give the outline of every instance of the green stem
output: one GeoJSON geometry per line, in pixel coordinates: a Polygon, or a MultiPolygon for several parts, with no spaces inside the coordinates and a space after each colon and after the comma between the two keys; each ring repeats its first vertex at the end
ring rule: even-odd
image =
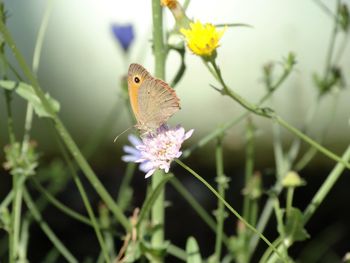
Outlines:
{"type": "MultiPolygon", "coordinates": [[[[101,205],[98,207],[99,213],[99,222],[102,228],[107,229],[112,229],[109,211],[105,205],[101,205]]],[[[115,248],[114,237],[111,231],[105,231],[104,234],[104,238],[106,242],[107,250],[108,248],[110,258],[116,259],[115,248]]]]}
{"type": "MultiPolygon", "coordinates": [[[[269,248],[267,249],[266,249],[262,257],[260,258],[259,263],[271,263],[271,257],[270,257],[273,252],[274,251],[270,248],[269,248]]],[[[280,248],[280,244],[282,239],[281,238],[277,238],[273,243],[274,246],[278,248],[280,248]]]]}
{"type": "Polygon", "coordinates": [[[181,183],[176,177],[175,177],[170,180],[170,182],[172,185],[180,195],[180,196],[184,198],[197,213],[201,218],[209,227],[211,229],[214,231],[216,230],[216,224],[214,220],[212,218],[206,211],[197,201],[191,194],[181,183]]]}
{"type": "Polygon", "coordinates": [[[2,34],[4,39],[10,48],[14,55],[16,59],[24,74],[28,79],[38,97],[47,111],[52,117],[58,132],[64,142],[72,155],[75,159],[79,166],[95,189],[109,208],[112,211],[116,218],[127,231],[131,230],[131,225],[127,218],[116,204],[113,199],[106,190],[93,171],[81,153],[81,152],[71,137],[61,121],[51,107],[48,101],[40,87],[39,83],[31,71],[25,60],[23,56],[19,51],[12,37],[6,27],[2,21],[0,21],[0,31],[2,34]]]}
{"type": "Polygon", "coordinates": [[[130,202],[130,198],[132,194],[129,193],[129,191],[133,191],[132,190],[130,186],[130,183],[135,171],[136,165],[135,163],[128,163],[127,166],[126,171],[123,177],[122,181],[120,185],[117,199],[117,203],[122,210],[125,210],[130,202]]]}
{"type": "Polygon", "coordinates": [[[350,163],[343,160],[337,155],[330,151],[326,148],[315,141],[288,123],[280,117],[276,115],[275,119],[277,123],[284,127],[292,133],[300,138],[304,141],[312,146],[322,153],[326,156],[335,161],[343,164],[346,168],[350,169],[350,163]]]}
{"type": "MultiPolygon", "coordinates": [[[[333,100],[333,105],[329,115],[327,118],[328,121],[325,121],[322,129],[322,133],[319,138],[318,141],[322,142],[326,136],[326,135],[331,127],[333,127],[332,122],[334,121],[338,104],[339,99],[338,101],[339,94],[337,94],[337,95],[333,100]]],[[[298,162],[294,165],[294,169],[295,171],[299,171],[305,167],[316,154],[317,152],[316,148],[310,147],[303,155],[298,162]]],[[[319,105],[319,103],[320,99],[317,100],[317,105],[319,105]]],[[[307,123],[311,123],[311,120],[307,123]]]]}
{"type": "MultiPolygon", "coordinates": [[[[276,123],[273,127],[274,142],[273,144],[274,148],[274,152],[276,164],[275,163],[276,169],[276,182],[272,189],[276,196],[279,196],[283,188],[282,189],[281,181],[290,168],[290,164],[284,155],[280,135],[280,128],[276,123]]],[[[273,211],[275,205],[275,201],[276,197],[274,196],[270,196],[262,210],[262,213],[259,219],[257,226],[258,231],[263,232],[273,211]]],[[[253,236],[249,243],[249,254],[252,255],[257,247],[259,240],[257,236],[253,236]]]]}
{"type": "Polygon", "coordinates": [[[24,157],[26,154],[28,150],[30,137],[30,133],[32,125],[33,117],[33,108],[32,104],[28,102],[27,105],[25,123],[24,130],[24,134],[23,138],[21,155],[24,157]]]}
{"type": "Polygon", "coordinates": [[[13,199],[14,195],[14,191],[12,189],[2,201],[0,204],[0,211],[1,211],[9,206],[13,199]]]}
{"type": "Polygon", "coordinates": [[[28,218],[23,218],[22,223],[22,227],[20,241],[20,245],[18,251],[18,261],[21,262],[27,262],[27,255],[29,236],[29,231],[31,220],[28,218]]]}
{"type": "Polygon", "coordinates": [[[167,252],[171,255],[185,262],[187,261],[187,253],[185,251],[178,247],[172,244],[169,244],[167,248],[167,252]]]}
{"type": "Polygon", "coordinates": [[[16,140],[15,136],[14,129],[13,121],[11,104],[12,96],[12,92],[7,90],[5,90],[5,97],[7,113],[7,123],[9,139],[11,145],[13,145],[14,144],[16,140]]]}
{"type": "MultiPolygon", "coordinates": [[[[176,177],[172,177],[174,178],[171,178],[170,182],[175,189],[180,195],[180,196],[184,198],[199,216],[209,227],[212,231],[216,232],[216,223],[213,219],[212,217],[201,205],[193,196],[181,183],[176,177]]],[[[226,246],[229,246],[229,240],[227,236],[223,232],[223,241],[226,246]]]]}
{"type": "Polygon", "coordinates": [[[24,185],[20,183],[21,174],[14,174],[13,176],[14,198],[12,206],[12,212],[11,233],[12,237],[10,237],[10,241],[13,243],[9,245],[12,249],[12,253],[10,255],[10,262],[16,262],[18,257],[18,250],[21,220],[22,197],[23,193],[22,186],[24,185]]]}
{"type": "MultiPolygon", "coordinates": [[[[245,171],[244,188],[249,191],[244,195],[243,204],[243,211],[242,217],[246,219],[250,224],[255,225],[257,209],[257,203],[256,198],[252,198],[251,191],[253,191],[251,184],[253,178],[254,166],[254,127],[251,118],[248,118],[246,128],[246,152],[245,157],[246,155],[245,171]]],[[[243,262],[248,262],[250,257],[249,252],[249,239],[251,232],[245,231],[240,231],[239,233],[242,237],[244,244],[244,248],[242,252],[242,257],[243,262]]]]}
{"type": "MultiPolygon", "coordinates": [[[[225,196],[225,190],[227,187],[227,182],[228,180],[224,174],[223,154],[222,143],[222,139],[223,138],[219,137],[217,142],[216,149],[216,173],[217,175],[216,179],[218,186],[218,193],[224,200],[225,196]]],[[[223,236],[224,229],[225,211],[224,203],[218,198],[218,207],[216,211],[217,226],[216,227],[215,255],[215,259],[220,262],[221,255],[223,236]]]]}
{"type": "MultiPolygon", "coordinates": [[[[307,207],[304,212],[304,224],[306,224],[315,212],[319,206],[320,206],[327,195],[337,181],[344,170],[345,166],[341,163],[338,163],[333,169],[325,181],[319,189],[308,206],[307,207]]],[[[345,161],[349,161],[350,157],[350,144],[343,155],[343,160],[345,161]]]]}
{"type": "Polygon", "coordinates": [[[290,216],[293,200],[294,191],[294,187],[288,187],[287,191],[286,206],[286,216],[288,217],[290,216]]]}
{"type": "Polygon", "coordinates": [[[88,218],[76,212],[65,205],[59,201],[36,180],[38,179],[33,178],[32,181],[36,189],[54,206],[68,216],[84,224],[92,226],[92,224],[88,218]]]}
{"type": "Polygon", "coordinates": [[[215,62],[216,61],[211,61],[211,65],[212,64],[217,74],[219,82],[220,82],[223,88],[221,91],[222,94],[230,97],[236,101],[240,104],[245,108],[255,114],[263,117],[275,120],[279,124],[304,141],[308,143],[314,147],[319,151],[331,159],[337,162],[342,162],[350,170],[350,163],[345,162],[337,155],[327,149],[291,125],[284,120],[274,112],[272,110],[268,109],[259,108],[258,106],[251,103],[246,100],[230,89],[228,87],[225,83],[223,79],[220,71],[215,62]]]}
{"type": "Polygon", "coordinates": [[[178,159],[175,159],[176,162],[189,172],[208,188],[217,198],[221,200],[229,211],[234,215],[242,222],[252,231],[262,239],[268,246],[272,248],[275,253],[279,256],[282,261],[287,262],[286,259],[283,258],[281,254],[266,237],[250,224],[224,199],[222,197],[207,181],[189,167],[183,163],[183,162],[178,159]]]}
{"type": "MultiPolygon", "coordinates": [[[[280,206],[279,200],[278,200],[277,196],[274,197],[274,208],[276,216],[277,223],[277,227],[279,231],[279,237],[272,243],[275,244],[277,243],[280,244],[276,247],[278,251],[282,253],[285,258],[287,258],[288,257],[287,248],[286,242],[280,242],[281,239],[282,241],[286,239],[286,232],[285,225],[283,219],[283,211],[280,206]]],[[[275,253],[272,253],[268,261],[265,262],[271,263],[278,262],[278,260],[275,253]]]]}
{"type": "MultiPolygon", "coordinates": [[[[183,159],[189,157],[193,151],[204,146],[211,141],[219,136],[225,131],[237,124],[244,119],[250,114],[250,111],[246,111],[236,118],[228,122],[222,126],[216,129],[212,132],[204,137],[197,143],[195,145],[184,151],[181,157],[183,159]]],[[[285,69],[282,74],[274,85],[270,87],[267,93],[258,101],[257,105],[260,106],[271,97],[274,92],[278,89],[287,78],[289,75],[291,71],[289,68],[285,68],[285,69]]],[[[204,64],[208,67],[210,66],[206,63],[204,64]]]]}
{"type": "MultiPolygon", "coordinates": [[[[265,228],[273,210],[274,206],[274,198],[269,198],[266,203],[262,210],[262,214],[260,215],[259,220],[256,227],[258,231],[263,232],[265,228]]],[[[250,241],[249,244],[249,255],[253,254],[256,248],[259,241],[259,239],[257,236],[253,236],[250,241]]],[[[282,189],[280,182],[277,182],[273,188],[272,188],[274,193],[278,196],[280,193],[282,189]]]]}
{"type": "Polygon", "coordinates": [[[228,96],[232,98],[242,106],[246,109],[258,115],[266,117],[270,117],[268,113],[258,107],[258,106],[251,103],[246,100],[238,94],[232,90],[228,88],[228,87],[223,79],[221,72],[217,65],[215,61],[211,61],[211,65],[212,65],[216,73],[217,79],[219,81],[223,88],[221,91],[222,94],[228,96]]]}
{"type": "Polygon", "coordinates": [[[44,39],[48,25],[49,20],[53,7],[53,2],[54,1],[50,0],[46,2],[46,5],[44,15],[41,22],[36,41],[33,55],[32,68],[34,74],[37,75],[38,73],[42,48],[44,41],[44,39]]]}
{"type": "Polygon", "coordinates": [[[97,238],[103,253],[105,260],[107,263],[111,262],[109,256],[107,248],[101,232],[97,221],[85,190],[77,174],[73,164],[72,163],[69,158],[65,148],[63,146],[60,142],[58,142],[59,146],[60,149],[65,161],[67,164],[71,174],[80,194],[91,221],[97,238]]]}
{"type": "MultiPolygon", "coordinates": [[[[246,133],[246,153],[245,174],[245,182],[244,184],[246,189],[248,188],[253,174],[254,166],[254,129],[251,118],[248,118],[247,122],[246,133]]],[[[244,195],[243,208],[243,218],[246,218],[251,224],[250,217],[251,197],[249,194],[245,194],[247,195],[244,195]]]]}
{"type": "Polygon", "coordinates": [[[78,261],[57,237],[46,222],[43,219],[39,211],[30,196],[26,189],[24,187],[23,195],[26,203],[34,218],[37,222],[50,241],[54,244],[57,249],[68,262],[73,263],[78,263],[78,261]]]}
{"type": "MultiPolygon", "coordinates": [[[[161,79],[165,80],[165,71],[166,51],[166,47],[164,42],[163,27],[163,19],[162,8],[159,0],[152,0],[152,11],[153,33],[153,49],[155,61],[155,76],[161,79]]],[[[164,199],[164,188],[159,195],[152,208],[152,224],[159,227],[152,237],[152,245],[155,247],[161,247],[164,243],[164,218],[165,214],[164,199]]],[[[152,189],[156,189],[157,185],[161,183],[162,179],[163,173],[158,171],[152,177],[152,189]]],[[[159,262],[164,262],[160,257],[159,262]]]]}
{"type": "MultiPolygon", "coordinates": [[[[334,51],[336,38],[338,31],[338,15],[335,15],[334,18],[334,25],[331,34],[330,41],[327,53],[326,60],[326,64],[324,72],[324,77],[327,78],[331,68],[332,63],[332,59],[334,51]]],[[[337,0],[336,2],[335,11],[336,13],[338,9],[340,4],[340,0],[337,0]]]]}

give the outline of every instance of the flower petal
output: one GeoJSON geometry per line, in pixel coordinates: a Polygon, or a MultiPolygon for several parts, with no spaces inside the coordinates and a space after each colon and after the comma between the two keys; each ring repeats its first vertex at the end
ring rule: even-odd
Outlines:
{"type": "Polygon", "coordinates": [[[131,145],[136,146],[142,144],[142,142],[136,135],[132,134],[131,133],[128,137],[128,140],[133,144],[131,145]]]}
{"type": "Polygon", "coordinates": [[[124,155],[123,157],[122,155],[122,160],[125,162],[136,162],[136,161],[138,158],[132,155],[124,155]]]}
{"type": "Polygon", "coordinates": [[[156,169],[151,169],[153,170],[148,171],[145,176],[145,178],[147,178],[151,176],[152,174],[153,176],[153,172],[154,173],[156,169]]]}

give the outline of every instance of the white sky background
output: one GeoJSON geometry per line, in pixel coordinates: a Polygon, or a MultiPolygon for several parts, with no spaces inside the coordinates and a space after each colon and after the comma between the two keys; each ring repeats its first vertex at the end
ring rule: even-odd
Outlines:
{"type": "MultiPolygon", "coordinates": [[[[222,39],[221,46],[218,50],[218,61],[226,81],[230,87],[250,101],[255,102],[266,92],[262,83],[262,66],[269,61],[281,61],[291,50],[296,54],[298,63],[293,74],[277,93],[271,105],[282,116],[296,126],[300,125],[316,95],[311,76],[313,72],[323,73],[326,53],[333,24],[330,18],[314,1],[294,0],[231,0],[209,1],[192,0],[187,13],[190,18],[198,19],[204,22],[221,23],[248,23],[254,28],[229,28],[222,39]]],[[[128,65],[122,59],[122,52],[112,37],[110,27],[111,23],[134,23],[136,30],[136,40],[131,50],[130,61],[142,64],[152,72],[153,68],[153,59],[150,46],[151,32],[151,2],[136,0],[132,1],[108,0],[97,1],[89,0],[55,0],[43,48],[41,64],[38,75],[43,86],[61,102],[61,117],[69,123],[69,129],[87,131],[99,125],[117,101],[117,93],[120,77],[126,73],[128,65]]],[[[171,119],[172,124],[182,123],[187,129],[195,128],[197,134],[204,134],[241,113],[243,109],[228,98],[220,96],[209,84],[216,84],[198,57],[188,53],[186,58],[187,73],[176,89],[182,104],[182,110],[171,119]]],[[[27,1],[12,1],[4,1],[10,15],[8,24],[21,50],[31,60],[36,36],[47,2],[43,0],[27,1]]],[[[340,93],[337,112],[328,139],[335,142],[349,142],[350,93],[349,89],[340,93]]],[[[332,97],[323,100],[314,127],[322,127],[328,111],[332,106],[332,97]]],[[[346,80],[350,83],[350,49],[348,46],[341,60],[346,80]]],[[[176,70],[179,60],[176,54],[171,54],[167,62],[167,75],[171,78],[176,70]]],[[[263,135],[269,136],[270,124],[257,116],[256,121],[263,135]]],[[[232,130],[229,134],[239,142],[244,135],[242,128],[232,130]]],[[[174,22],[170,12],[166,11],[166,25],[170,29],[174,22]]],[[[125,122],[115,127],[116,134],[128,127],[130,123],[125,122]]],[[[334,10],[335,1],[322,1],[334,10]]]]}

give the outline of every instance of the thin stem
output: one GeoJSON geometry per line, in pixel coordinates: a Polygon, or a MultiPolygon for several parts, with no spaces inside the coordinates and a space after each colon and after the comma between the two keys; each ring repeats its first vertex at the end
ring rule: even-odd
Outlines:
{"type": "Polygon", "coordinates": [[[286,207],[286,214],[288,218],[290,216],[293,200],[294,191],[294,187],[289,187],[287,190],[286,207]]]}
{"type": "MultiPolygon", "coordinates": [[[[257,209],[257,203],[256,198],[252,198],[251,191],[253,191],[251,188],[251,183],[253,179],[254,165],[254,141],[255,133],[253,124],[251,118],[247,118],[246,133],[246,151],[245,155],[246,159],[245,164],[245,172],[244,187],[248,192],[244,193],[243,206],[243,211],[242,217],[248,220],[247,221],[253,225],[255,225],[257,209]]],[[[249,253],[248,244],[248,239],[251,233],[247,231],[238,231],[239,235],[241,235],[244,243],[244,248],[242,252],[242,258],[243,262],[248,262],[250,257],[249,253]]]]}
{"type": "Polygon", "coordinates": [[[126,171],[124,175],[121,183],[119,189],[119,191],[117,199],[117,203],[122,210],[125,210],[127,207],[129,201],[130,193],[127,191],[132,191],[132,189],[130,187],[130,183],[135,171],[136,165],[135,163],[128,163],[127,166],[126,171]]]}
{"type": "MultiPolygon", "coordinates": [[[[280,127],[276,125],[273,125],[273,129],[274,141],[273,145],[274,147],[274,152],[276,164],[275,163],[276,169],[276,182],[272,189],[276,196],[279,196],[282,190],[281,179],[283,178],[290,168],[290,164],[285,157],[283,152],[282,145],[280,137],[280,127]]],[[[273,211],[275,205],[275,201],[276,197],[274,196],[270,196],[262,209],[262,213],[259,219],[257,226],[258,231],[263,232],[268,222],[273,211]]],[[[253,236],[249,243],[249,254],[252,255],[257,247],[259,240],[257,236],[253,236]]]]}
{"type": "MultiPolygon", "coordinates": [[[[209,227],[212,231],[216,232],[216,223],[213,219],[212,217],[201,205],[193,196],[181,183],[176,177],[172,177],[174,178],[171,178],[170,182],[172,185],[180,195],[182,197],[186,200],[193,209],[199,216],[209,227]]],[[[223,241],[226,246],[229,246],[229,240],[227,236],[223,232],[223,241]]]]}
{"type": "MultiPolygon", "coordinates": [[[[304,132],[302,133],[308,134],[308,129],[312,126],[312,122],[315,116],[315,115],[318,111],[320,104],[321,97],[319,96],[318,96],[315,103],[312,103],[306,114],[306,117],[304,121],[303,126],[300,130],[304,132]]],[[[299,137],[298,137],[293,140],[293,141],[287,154],[288,159],[291,164],[294,163],[299,151],[301,143],[301,141],[299,137]]],[[[310,148],[314,149],[313,147],[310,148]]]]}
{"type": "MultiPolygon", "coordinates": [[[[330,71],[332,63],[332,59],[335,47],[335,43],[337,34],[338,32],[338,15],[335,15],[334,18],[334,25],[331,34],[329,46],[327,53],[326,60],[325,68],[324,73],[325,78],[328,78],[328,75],[330,71]]],[[[339,7],[340,1],[340,0],[337,0],[336,2],[335,11],[336,13],[339,7]]]]}
{"type": "Polygon", "coordinates": [[[105,138],[111,129],[112,125],[116,125],[122,115],[124,107],[121,107],[121,103],[123,103],[122,99],[118,99],[120,100],[116,101],[112,108],[105,119],[103,120],[102,124],[98,125],[100,128],[95,131],[87,141],[87,143],[82,147],[82,151],[86,159],[89,160],[93,155],[101,144],[101,143],[105,138]]]}
{"type": "MultiPolygon", "coordinates": [[[[269,198],[266,203],[262,210],[262,214],[261,214],[258,222],[256,227],[258,231],[262,232],[265,228],[273,210],[274,206],[274,198],[269,198]]],[[[250,241],[249,246],[249,254],[252,254],[255,250],[259,241],[259,239],[257,236],[253,236],[250,241]]],[[[279,180],[275,185],[276,186],[272,187],[273,191],[276,195],[277,196],[279,195],[282,189],[282,186],[279,180]]]]}
{"type": "MultiPolygon", "coordinates": [[[[200,140],[195,145],[184,151],[181,157],[183,159],[189,157],[193,151],[204,146],[211,141],[219,136],[225,131],[234,126],[247,117],[250,113],[250,111],[246,111],[236,118],[230,121],[223,125],[204,137],[200,140]]],[[[282,75],[280,77],[273,86],[270,87],[268,91],[263,97],[258,100],[257,106],[259,107],[272,96],[273,93],[280,87],[290,74],[291,70],[288,69],[290,68],[285,68],[282,75]]],[[[209,67],[207,63],[204,64],[208,67],[209,67]]]]}
{"type": "Polygon", "coordinates": [[[183,9],[186,10],[187,10],[188,7],[190,3],[190,0],[185,0],[183,4],[183,9]]]}
{"type": "Polygon", "coordinates": [[[337,155],[330,151],[326,148],[319,144],[315,141],[285,121],[285,120],[278,116],[277,116],[273,119],[275,119],[277,123],[284,127],[289,131],[300,138],[304,141],[312,146],[322,153],[326,156],[335,161],[338,162],[342,163],[346,168],[350,169],[350,163],[343,160],[337,155]]]}
{"type": "MultiPolygon", "coordinates": [[[[227,187],[228,180],[224,174],[223,154],[222,143],[222,139],[223,138],[219,137],[217,142],[216,149],[215,154],[216,152],[216,172],[217,176],[216,179],[218,186],[218,193],[224,200],[225,196],[225,190],[227,187]]],[[[215,259],[219,261],[221,257],[222,243],[224,229],[225,211],[224,203],[218,198],[218,207],[216,211],[217,226],[216,229],[215,254],[215,259]]]]}
{"type": "Polygon", "coordinates": [[[65,205],[58,200],[37,181],[37,179],[33,178],[32,181],[36,189],[54,206],[62,212],[68,216],[84,224],[92,226],[92,224],[88,218],[76,212],[65,205]]]}
{"type": "Polygon", "coordinates": [[[211,230],[215,231],[216,229],[216,224],[212,217],[207,212],[198,202],[191,194],[181,183],[176,177],[173,177],[170,181],[173,187],[177,190],[181,197],[183,197],[190,205],[193,210],[196,211],[200,218],[208,225],[211,230]]]}
{"type": "Polygon", "coordinates": [[[11,145],[13,145],[15,143],[16,139],[14,131],[13,119],[12,114],[11,102],[12,98],[12,92],[7,90],[5,90],[4,93],[5,93],[5,97],[7,113],[7,123],[9,139],[11,145]]]}
{"type": "Polygon", "coordinates": [[[218,199],[220,199],[233,215],[234,215],[242,222],[251,230],[263,240],[268,246],[272,248],[275,253],[279,256],[282,261],[287,262],[287,260],[283,258],[281,254],[266,237],[250,224],[224,199],[222,197],[207,181],[189,167],[183,163],[183,162],[178,159],[175,159],[176,162],[189,172],[208,188],[218,199]]]}
{"type": "Polygon", "coordinates": [[[337,155],[327,149],[306,135],[301,132],[297,129],[284,120],[274,112],[270,109],[263,109],[247,101],[236,93],[230,89],[228,87],[225,83],[223,79],[220,71],[215,62],[216,61],[210,61],[215,70],[221,84],[223,88],[221,91],[222,94],[230,97],[240,104],[245,108],[255,114],[263,117],[275,120],[279,124],[284,127],[296,136],[308,143],[314,147],[319,151],[331,159],[337,162],[342,162],[350,170],[350,163],[345,162],[337,155]]]}
{"type": "MultiPolygon", "coordinates": [[[[167,54],[166,47],[164,42],[163,23],[163,19],[162,8],[159,0],[152,0],[152,11],[153,33],[153,47],[155,62],[155,76],[161,79],[165,80],[165,70],[166,52],[167,54]]],[[[164,188],[159,195],[152,208],[152,223],[154,226],[158,226],[157,230],[152,236],[152,245],[155,247],[161,247],[164,242],[164,216],[165,211],[164,200],[164,188]]],[[[152,177],[152,189],[156,189],[157,185],[161,183],[162,179],[163,173],[158,171],[152,177]]],[[[159,262],[163,262],[163,258],[159,258],[159,262]]]]}
{"type": "MultiPolygon", "coordinates": [[[[102,228],[107,229],[112,229],[109,211],[105,205],[101,205],[98,207],[99,213],[99,224],[100,222],[102,228]]],[[[115,249],[114,237],[111,231],[105,231],[104,234],[104,238],[106,242],[107,250],[108,248],[110,258],[114,259],[116,258],[115,249]]],[[[102,257],[101,257],[102,259],[104,258],[102,257]]]]}
{"type": "Polygon", "coordinates": [[[24,130],[24,134],[22,144],[22,156],[25,156],[28,150],[30,137],[30,132],[32,127],[33,115],[33,108],[32,104],[28,102],[27,105],[26,113],[24,130]]]}
{"type": "MultiPolygon", "coordinates": [[[[333,105],[329,115],[327,118],[329,122],[325,122],[322,131],[323,129],[322,133],[317,141],[321,142],[325,139],[324,138],[331,127],[333,127],[332,122],[334,121],[338,104],[338,96],[336,96],[333,100],[333,105]]],[[[311,159],[316,155],[317,151],[315,148],[311,147],[306,152],[294,166],[294,171],[299,171],[304,168],[311,159]]],[[[319,99],[316,101],[319,102],[319,99]]]]}
{"type": "Polygon", "coordinates": [[[65,161],[67,164],[71,174],[80,194],[91,221],[97,238],[103,253],[106,263],[111,262],[109,256],[106,245],[101,232],[96,218],[85,190],[76,172],[76,170],[73,165],[68,156],[68,154],[66,150],[60,142],[58,142],[59,146],[60,149],[65,161]]]}
{"type": "MultiPolygon", "coordinates": [[[[250,180],[251,181],[254,169],[254,129],[251,118],[247,118],[246,135],[246,153],[245,174],[245,184],[244,182],[245,188],[249,187],[250,180]]],[[[247,193],[245,196],[244,194],[243,207],[243,217],[246,218],[251,224],[250,217],[251,197],[247,193]]]]}
{"type": "Polygon", "coordinates": [[[218,81],[220,82],[223,88],[220,92],[224,95],[227,95],[232,98],[242,106],[246,109],[258,115],[270,118],[269,114],[267,113],[256,105],[252,104],[246,100],[238,94],[232,90],[228,88],[223,78],[220,70],[217,65],[215,61],[211,61],[211,65],[212,65],[216,73],[218,81]]]}
{"type": "Polygon", "coordinates": [[[21,232],[20,243],[18,251],[19,262],[26,262],[27,258],[27,253],[29,237],[29,229],[31,221],[29,218],[23,218],[22,222],[22,228],[21,232]]]}
{"type": "Polygon", "coordinates": [[[12,205],[12,209],[11,218],[12,216],[11,225],[11,233],[12,237],[10,239],[10,243],[11,241],[10,247],[12,247],[12,253],[10,253],[10,262],[16,262],[16,261],[18,257],[18,250],[21,221],[22,196],[23,194],[22,186],[24,185],[20,183],[20,181],[21,175],[16,173],[17,174],[13,174],[14,199],[12,205]]]}
{"type": "Polygon", "coordinates": [[[337,54],[335,56],[334,62],[335,64],[339,63],[341,58],[342,58],[345,51],[348,47],[349,35],[349,31],[347,31],[345,36],[344,36],[343,40],[339,46],[337,54]]]}
{"type": "Polygon", "coordinates": [[[185,262],[187,261],[187,253],[185,251],[178,247],[172,244],[169,244],[167,248],[167,252],[171,255],[185,262]]]}
{"type": "Polygon", "coordinates": [[[39,225],[50,241],[54,244],[57,249],[68,262],[73,263],[78,263],[78,261],[57,237],[46,222],[43,219],[39,211],[30,196],[26,189],[24,187],[23,195],[26,203],[35,220],[36,220],[39,225]]]}
{"type": "Polygon", "coordinates": [[[4,209],[9,206],[13,199],[14,195],[14,191],[12,189],[2,201],[0,204],[0,211],[2,211],[4,209]]]}
{"type": "MultiPolygon", "coordinates": [[[[333,169],[325,181],[319,189],[308,206],[307,207],[304,212],[304,223],[305,225],[316,211],[319,206],[320,206],[327,195],[337,181],[344,170],[345,168],[344,164],[340,163],[338,163],[333,169]]],[[[349,145],[342,157],[344,161],[349,161],[350,157],[350,145],[349,145]]]]}
{"type": "Polygon", "coordinates": [[[41,88],[36,78],[31,71],[25,60],[23,56],[19,51],[12,37],[6,27],[2,21],[0,21],[0,31],[2,34],[5,41],[11,49],[22,70],[24,74],[28,79],[37,95],[45,108],[52,118],[55,124],[57,130],[59,134],[77,163],[97,192],[109,208],[112,211],[116,218],[126,230],[131,230],[131,224],[123,213],[103,186],[84,157],[74,141],[73,140],[63,124],[56,114],[53,109],[50,105],[41,88]]]}
{"type": "Polygon", "coordinates": [[[44,41],[44,39],[48,25],[49,20],[53,7],[53,0],[50,0],[46,2],[46,6],[45,10],[44,15],[41,22],[35,46],[33,55],[32,68],[34,74],[37,75],[38,73],[42,48],[44,41]]]}

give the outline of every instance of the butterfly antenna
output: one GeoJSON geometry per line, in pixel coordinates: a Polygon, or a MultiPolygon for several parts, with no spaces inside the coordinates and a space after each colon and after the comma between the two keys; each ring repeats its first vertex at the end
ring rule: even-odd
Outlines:
{"type": "Polygon", "coordinates": [[[127,131],[131,129],[132,128],[134,127],[132,126],[130,127],[129,127],[118,135],[116,136],[113,142],[115,143],[119,137],[127,131]]]}

